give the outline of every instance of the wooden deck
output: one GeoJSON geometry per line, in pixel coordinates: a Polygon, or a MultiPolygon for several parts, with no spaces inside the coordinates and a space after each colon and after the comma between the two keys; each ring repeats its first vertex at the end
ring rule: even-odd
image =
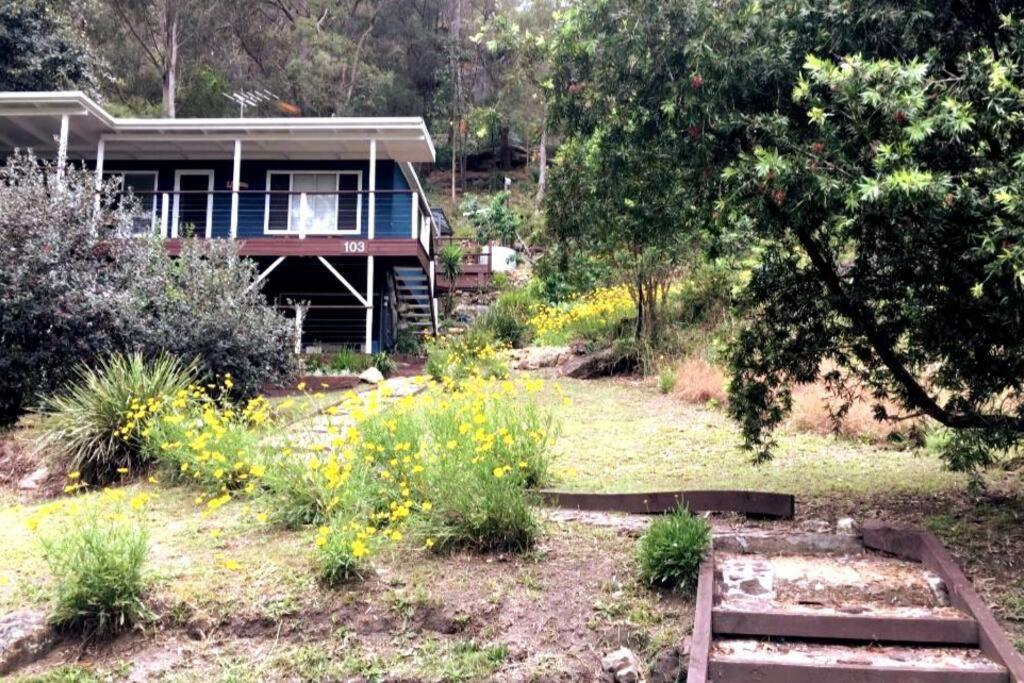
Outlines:
{"type": "MultiPolygon", "coordinates": [[[[370,256],[417,258],[424,269],[428,269],[429,259],[421,243],[415,239],[402,239],[386,238],[364,239],[330,236],[308,236],[303,239],[296,236],[269,236],[238,240],[240,255],[253,257],[308,256],[363,258],[370,256]]],[[[169,254],[176,255],[181,251],[181,239],[170,239],[165,241],[169,254]]]]}

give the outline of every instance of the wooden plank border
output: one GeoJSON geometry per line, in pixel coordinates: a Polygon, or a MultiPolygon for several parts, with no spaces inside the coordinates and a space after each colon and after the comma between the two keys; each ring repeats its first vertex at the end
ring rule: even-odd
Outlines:
{"type": "Polygon", "coordinates": [[[826,670],[819,665],[774,663],[761,661],[725,661],[714,662],[711,668],[711,675],[715,683],[835,683],[911,683],[1005,683],[1006,677],[1003,672],[970,670],[958,671],[949,669],[914,667],[868,666],[849,664],[831,664],[826,670]]]}
{"type": "Polygon", "coordinates": [[[1016,683],[1024,683],[1024,660],[1016,651],[991,612],[975,591],[970,581],[963,573],[953,558],[936,536],[929,531],[894,527],[881,522],[869,520],[862,525],[863,542],[866,547],[920,562],[945,581],[953,605],[973,617],[977,621],[979,632],[979,645],[983,654],[1006,667],[1012,680],[1016,683]]]}
{"type": "Polygon", "coordinates": [[[660,514],[673,511],[682,505],[692,512],[732,512],[783,519],[793,518],[795,503],[793,495],[767,492],[732,490],[667,491],[635,493],[585,493],[550,490],[542,490],[541,494],[545,503],[551,506],[585,511],[618,512],[637,514],[660,514]]]}
{"type": "Polygon", "coordinates": [[[708,671],[712,638],[712,614],[714,598],[714,570],[713,549],[709,549],[708,555],[701,564],[699,570],[694,617],[694,624],[690,642],[689,659],[686,679],[687,683],[706,683],[708,679],[708,671]]]}
{"type": "Polygon", "coordinates": [[[848,640],[898,643],[964,645],[976,646],[979,641],[979,631],[976,621],[970,618],[910,617],[896,617],[880,615],[795,613],[784,610],[770,610],[756,611],[715,608],[712,614],[712,630],[714,634],[742,636],[799,638],[806,639],[848,640]]]}

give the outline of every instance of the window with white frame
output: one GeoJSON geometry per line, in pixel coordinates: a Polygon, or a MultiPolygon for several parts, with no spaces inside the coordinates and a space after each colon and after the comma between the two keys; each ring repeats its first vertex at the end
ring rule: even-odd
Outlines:
{"type": "Polygon", "coordinates": [[[131,193],[139,203],[141,211],[132,219],[131,229],[133,235],[143,235],[155,231],[158,219],[159,204],[157,191],[158,171],[110,171],[103,174],[105,180],[116,178],[120,180],[119,191],[124,194],[131,193]]]}
{"type": "Polygon", "coordinates": [[[362,203],[362,171],[272,171],[268,173],[265,226],[266,232],[289,232],[357,234],[360,230],[362,203]]]}

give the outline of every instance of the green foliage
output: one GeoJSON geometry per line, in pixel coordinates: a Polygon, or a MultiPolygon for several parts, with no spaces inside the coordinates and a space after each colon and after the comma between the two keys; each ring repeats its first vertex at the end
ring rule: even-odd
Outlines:
{"type": "Polygon", "coordinates": [[[361,373],[373,364],[373,358],[354,349],[346,347],[336,352],[330,359],[329,364],[329,369],[338,372],[361,373]]]}
{"type": "Polygon", "coordinates": [[[476,238],[479,244],[485,245],[495,241],[504,246],[513,246],[524,218],[509,205],[509,194],[505,192],[499,192],[491,197],[486,203],[482,203],[478,197],[470,195],[462,203],[460,209],[463,214],[468,214],[469,220],[476,232],[476,238]]]}
{"type": "Polygon", "coordinates": [[[763,457],[771,451],[771,431],[790,411],[792,383],[817,380],[826,360],[839,367],[823,377],[840,397],[860,385],[898,405],[895,412],[878,402],[878,419],[921,413],[954,430],[943,454],[950,467],[969,470],[992,463],[994,456],[1024,439],[1024,400],[1019,379],[1024,375],[1024,322],[1016,312],[1024,308],[1024,269],[1018,245],[1022,236],[1016,198],[1024,193],[1019,141],[1024,112],[1018,93],[1024,92],[1024,71],[1013,64],[1024,52],[1022,15],[1010,13],[998,24],[986,24],[983,17],[965,18],[964,30],[976,40],[958,36],[929,55],[903,48],[892,58],[870,55],[825,59],[810,50],[796,76],[787,113],[752,118],[748,134],[760,144],[739,155],[723,174],[732,188],[727,216],[764,245],[761,261],[742,297],[745,310],[757,312],[732,348],[730,410],[741,422],[748,445],[763,457]]]}
{"type": "Polygon", "coordinates": [[[465,252],[461,246],[453,242],[448,242],[438,251],[440,275],[447,280],[448,286],[445,302],[446,313],[450,315],[454,309],[454,298],[457,280],[463,269],[463,262],[465,258],[465,252]]]}
{"type": "Polygon", "coordinates": [[[393,358],[386,352],[382,351],[374,354],[371,359],[372,365],[386,377],[395,371],[397,364],[393,358]]]}
{"type": "Polygon", "coordinates": [[[210,396],[205,389],[193,386],[168,396],[159,402],[158,408],[139,420],[137,428],[141,430],[141,450],[147,458],[159,464],[171,479],[195,484],[216,501],[210,505],[214,509],[227,500],[220,496],[241,489],[252,493],[260,476],[264,473],[271,449],[265,440],[266,435],[260,428],[269,421],[269,405],[262,397],[250,400],[244,407],[237,407],[222,395],[217,398],[210,396]]]}
{"type": "Polygon", "coordinates": [[[638,542],[636,557],[638,575],[642,583],[692,592],[696,587],[700,564],[710,547],[711,532],[710,526],[704,519],[692,515],[684,508],[680,508],[671,514],[655,519],[638,542]]]}
{"type": "Polygon", "coordinates": [[[398,354],[419,356],[423,354],[425,350],[424,335],[413,329],[409,328],[399,329],[396,337],[394,351],[398,354]]]}
{"type": "Polygon", "coordinates": [[[196,378],[195,366],[183,364],[172,356],[161,355],[150,361],[139,354],[124,355],[116,354],[94,366],[79,366],[73,380],[58,393],[45,399],[42,406],[46,414],[42,427],[42,440],[48,450],[70,471],[78,471],[88,481],[109,481],[116,478],[118,469],[138,470],[148,460],[142,451],[142,431],[146,417],[159,409],[167,399],[188,387],[196,378]]]}
{"type": "Polygon", "coordinates": [[[474,326],[461,335],[442,337],[428,341],[425,371],[436,381],[457,385],[472,377],[493,378],[506,378],[509,373],[508,364],[498,352],[491,332],[482,326],[474,326]]]}
{"type": "Polygon", "coordinates": [[[52,620],[57,627],[100,636],[108,635],[129,627],[149,614],[142,600],[145,587],[143,569],[148,551],[148,533],[134,509],[141,505],[139,497],[125,502],[123,492],[111,490],[95,499],[73,499],[62,507],[63,516],[43,520],[40,535],[45,559],[56,580],[52,620]]]}
{"type": "Polygon", "coordinates": [[[127,198],[113,204],[114,181],[104,189],[99,227],[94,223],[95,175],[86,169],[66,168],[62,191],[56,191],[55,167],[26,154],[15,154],[0,170],[0,242],[8,246],[7,267],[0,269],[0,347],[0,425],[11,424],[26,408],[70,379],[76,366],[116,352],[168,353],[188,362],[196,361],[200,372],[212,376],[234,375],[234,392],[251,395],[265,382],[280,381],[294,370],[291,324],[267,305],[261,293],[250,287],[256,275],[254,263],[238,256],[237,247],[223,240],[184,241],[180,257],[171,258],[160,239],[111,239],[131,233],[137,203],[127,198]]]}
{"type": "Polygon", "coordinates": [[[41,0],[22,0],[18,2],[5,2],[0,5],[0,91],[51,91],[76,89],[94,93],[97,85],[97,64],[87,47],[85,38],[72,20],[41,0]]]}
{"type": "Polygon", "coordinates": [[[533,336],[533,332],[530,321],[538,306],[538,301],[531,287],[503,291],[474,325],[483,326],[498,343],[515,348],[521,348],[529,344],[533,336]]]}
{"type": "Polygon", "coordinates": [[[327,585],[334,586],[350,581],[362,579],[368,570],[367,558],[373,551],[372,546],[379,545],[379,537],[375,536],[371,539],[361,539],[360,533],[366,526],[354,518],[340,516],[330,521],[329,525],[322,527],[317,538],[317,561],[319,578],[327,585]]]}
{"type": "Polygon", "coordinates": [[[661,394],[668,394],[672,392],[677,383],[677,378],[675,372],[667,367],[659,373],[658,382],[659,390],[661,394]]]}
{"type": "Polygon", "coordinates": [[[611,281],[613,273],[607,261],[596,257],[586,250],[569,247],[563,244],[556,243],[543,254],[534,265],[534,275],[541,284],[543,297],[551,302],[561,302],[593,290],[611,281]]]}

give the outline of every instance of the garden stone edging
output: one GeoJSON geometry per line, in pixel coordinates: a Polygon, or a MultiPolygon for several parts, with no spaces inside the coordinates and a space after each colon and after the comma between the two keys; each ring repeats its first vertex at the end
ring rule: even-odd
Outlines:
{"type": "Polygon", "coordinates": [[[17,668],[34,662],[49,652],[57,642],[57,633],[50,625],[46,614],[38,611],[18,611],[0,617],[0,676],[4,676],[17,668]]]}

